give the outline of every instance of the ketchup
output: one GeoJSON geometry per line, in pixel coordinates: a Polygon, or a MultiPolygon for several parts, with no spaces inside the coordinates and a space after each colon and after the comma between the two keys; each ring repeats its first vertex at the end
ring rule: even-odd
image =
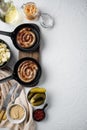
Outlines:
{"type": "Polygon", "coordinates": [[[33,115],[34,119],[34,120],[39,121],[44,119],[45,115],[43,110],[39,109],[36,110],[36,112],[35,110],[33,114],[35,115],[33,115]]]}
{"type": "Polygon", "coordinates": [[[46,105],[42,108],[44,109],[37,109],[33,112],[33,116],[34,120],[39,121],[43,120],[45,118],[45,114],[44,110],[47,106],[49,104],[44,104],[46,105]]]}

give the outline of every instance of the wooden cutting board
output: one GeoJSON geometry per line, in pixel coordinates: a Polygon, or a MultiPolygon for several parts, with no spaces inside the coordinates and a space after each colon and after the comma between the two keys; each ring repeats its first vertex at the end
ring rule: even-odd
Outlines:
{"type": "Polygon", "coordinates": [[[36,59],[39,63],[40,57],[40,46],[36,51],[32,52],[25,52],[19,51],[19,59],[26,57],[30,57],[36,59]]]}

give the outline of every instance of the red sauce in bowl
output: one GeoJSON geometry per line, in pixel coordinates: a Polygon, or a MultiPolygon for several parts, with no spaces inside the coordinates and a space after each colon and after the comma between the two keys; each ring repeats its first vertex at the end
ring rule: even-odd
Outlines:
{"type": "Polygon", "coordinates": [[[33,116],[34,120],[39,121],[43,120],[45,118],[45,114],[43,110],[42,109],[38,109],[34,111],[33,116]]]}

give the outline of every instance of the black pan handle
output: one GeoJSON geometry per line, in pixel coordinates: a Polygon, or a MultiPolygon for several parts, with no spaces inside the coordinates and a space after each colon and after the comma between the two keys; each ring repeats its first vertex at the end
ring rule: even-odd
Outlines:
{"type": "Polygon", "coordinates": [[[13,79],[13,75],[10,76],[2,79],[0,79],[0,84],[8,81],[12,79],[13,79]]]}
{"type": "Polygon", "coordinates": [[[46,103],[43,108],[43,111],[48,105],[48,103],[46,103]]]}
{"type": "Polygon", "coordinates": [[[0,34],[5,35],[11,37],[12,33],[10,32],[0,31],[0,34]]]}

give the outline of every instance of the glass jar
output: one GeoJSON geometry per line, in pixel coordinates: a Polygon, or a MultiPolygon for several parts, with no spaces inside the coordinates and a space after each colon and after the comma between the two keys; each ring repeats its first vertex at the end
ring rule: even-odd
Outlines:
{"type": "Polygon", "coordinates": [[[38,19],[39,15],[39,10],[34,2],[29,2],[23,5],[23,10],[27,18],[27,19],[32,20],[38,19]]]}

